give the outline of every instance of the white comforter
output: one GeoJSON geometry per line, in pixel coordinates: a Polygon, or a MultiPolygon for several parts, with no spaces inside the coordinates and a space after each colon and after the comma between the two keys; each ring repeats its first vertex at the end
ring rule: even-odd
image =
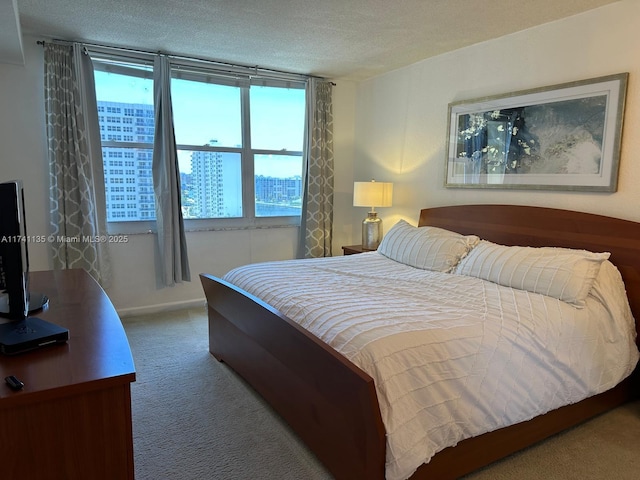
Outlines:
{"type": "Polygon", "coordinates": [[[504,287],[472,277],[421,270],[390,260],[377,252],[349,256],[264,263],[240,267],[226,274],[225,279],[264,300],[323,340],[374,378],[387,438],[386,479],[405,480],[423,463],[428,462],[435,453],[464,439],[528,419],[611,388],[631,373],[638,360],[634,324],[618,271],[606,261],[585,309],[578,309],[553,298],[504,287]]]}

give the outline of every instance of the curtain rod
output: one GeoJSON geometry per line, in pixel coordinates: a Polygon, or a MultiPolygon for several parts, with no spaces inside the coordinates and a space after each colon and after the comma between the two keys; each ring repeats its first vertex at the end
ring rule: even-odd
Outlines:
{"type": "MultiPolygon", "coordinates": [[[[325,81],[325,77],[290,72],[262,67],[238,64],[196,57],[191,57],[159,51],[155,52],[137,49],[90,43],[80,41],[76,42],[62,39],[51,39],[47,41],[57,44],[70,45],[75,43],[79,43],[91,49],[101,49],[108,52],[109,51],[130,53],[136,55],[151,55],[162,54],[175,59],[203,63],[223,68],[235,68],[254,72],[258,76],[260,73],[296,77],[303,79],[313,78],[325,81]]],[[[38,40],[37,44],[44,46],[46,42],[45,40],[38,40]]],[[[335,83],[329,82],[335,86],[335,83]]]]}

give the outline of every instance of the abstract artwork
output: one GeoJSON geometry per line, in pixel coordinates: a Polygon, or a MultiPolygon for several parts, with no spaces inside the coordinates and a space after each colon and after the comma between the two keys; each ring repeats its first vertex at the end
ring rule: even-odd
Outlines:
{"type": "Polygon", "coordinates": [[[559,190],[616,191],[625,97],[628,73],[496,96],[453,103],[449,104],[449,127],[445,186],[461,188],[510,188],[559,190]]]}

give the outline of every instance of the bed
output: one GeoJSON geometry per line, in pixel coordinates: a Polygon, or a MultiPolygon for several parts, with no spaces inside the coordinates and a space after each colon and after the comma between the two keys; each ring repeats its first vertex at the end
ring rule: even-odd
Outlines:
{"type": "MultiPolygon", "coordinates": [[[[255,388],[292,427],[337,479],[385,479],[388,442],[383,416],[385,401],[380,402],[372,376],[277,309],[256,296],[229,282],[209,275],[200,275],[208,304],[210,352],[218,359],[225,362],[255,388]]],[[[610,261],[615,264],[625,283],[629,306],[636,320],[640,317],[640,223],[583,213],[535,207],[498,205],[473,205],[425,209],[420,212],[419,225],[436,227],[468,236],[477,235],[483,242],[534,247],[561,247],[611,253],[610,261]]],[[[456,445],[439,450],[412,473],[411,478],[456,478],[625,402],[637,394],[637,374],[633,373],[614,386],[577,402],[555,408],[534,418],[458,441],[456,445]]]]}

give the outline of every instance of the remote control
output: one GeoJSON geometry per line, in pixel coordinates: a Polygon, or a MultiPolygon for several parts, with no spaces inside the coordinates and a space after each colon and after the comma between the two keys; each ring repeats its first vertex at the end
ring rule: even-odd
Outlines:
{"type": "Polygon", "coordinates": [[[18,379],[14,376],[13,375],[5,377],[5,381],[13,391],[14,389],[15,391],[20,390],[24,387],[24,383],[23,383],[18,379]]]}

